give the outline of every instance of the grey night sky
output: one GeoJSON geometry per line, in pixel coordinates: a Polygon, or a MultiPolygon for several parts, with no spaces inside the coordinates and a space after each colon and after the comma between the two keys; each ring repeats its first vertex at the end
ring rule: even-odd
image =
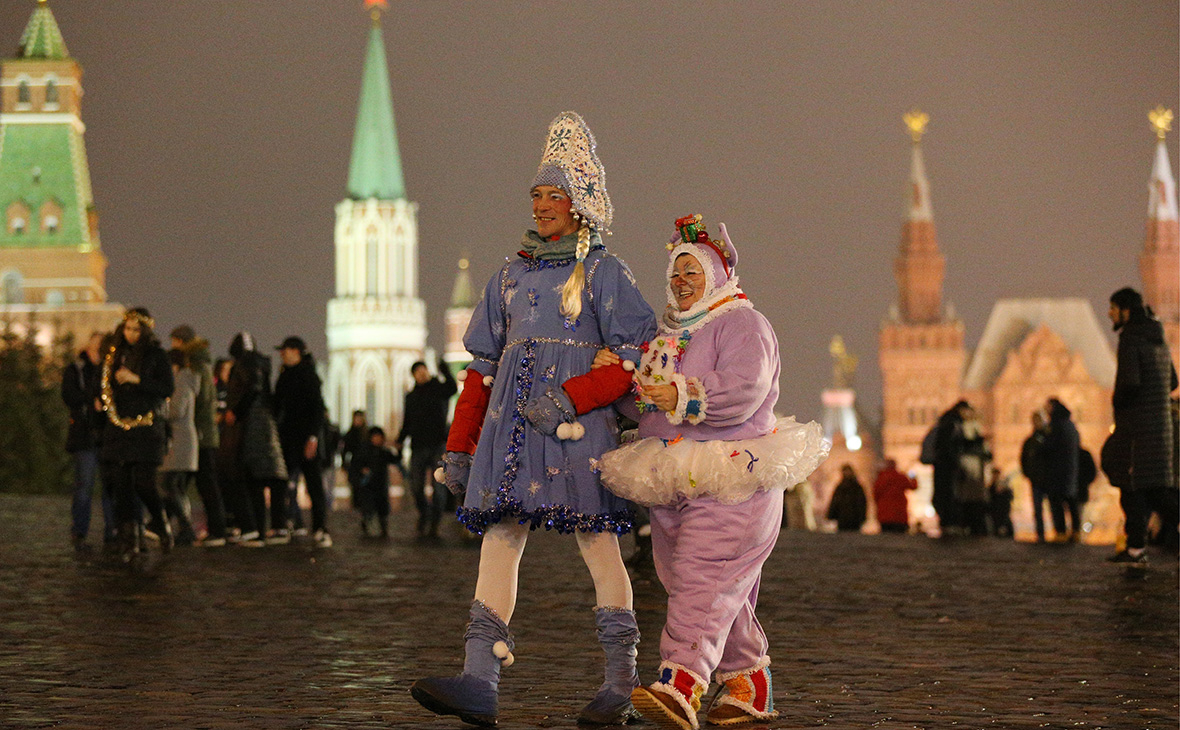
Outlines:
{"type": "MultiPolygon", "coordinates": [[[[881,398],[875,334],[897,291],[891,269],[905,208],[910,142],[900,116],[917,105],[933,118],[923,144],[939,239],[948,266],[944,292],[965,322],[970,347],[977,342],[996,297],[1084,296],[1101,308],[1111,290],[1137,285],[1154,140],[1145,113],[1158,104],[1180,108],[1180,17],[1176,0],[1014,2],[892,1],[590,2],[393,0],[385,25],[394,103],[408,196],[419,204],[421,293],[428,306],[429,344],[442,348],[442,322],[459,256],[469,253],[477,287],[493,274],[531,221],[527,193],[550,119],[565,108],[580,111],[597,135],[617,216],[609,247],[630,262],[650,303],[661,308],[666,239],[675,217],[701,211],[712,226],[725,221],[740,251],[743,288],[777,328],[783,359],[781,411],[812,419],[820,415],[819,392],[830,379],[829,338],[841,333],[861,361],[858,382],[863,410],[876,419],[881,398]]],[[[86,139],[112,300],[148,306],[165,329],[188,320],[222,352],[234,330],[248,328],[267,345],[296,332],[323,356],[326,300],[333,294],[333,206],[343,198],[368,24],[360,0],[199,0],[190,2],[49,0],[72,54],[84,67],[86,139]]],[[[0,4],[0,52],[11,57],[35,2],[6,0],[0,4]]]]}

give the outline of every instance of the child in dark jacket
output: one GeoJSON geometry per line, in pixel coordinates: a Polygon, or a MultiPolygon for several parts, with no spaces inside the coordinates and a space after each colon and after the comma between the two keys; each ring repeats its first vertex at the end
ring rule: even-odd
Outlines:
{"type": "Polygon", "coordinates": [[[357,505],[362,515],[362,530],[365,536],[373,536],[375,521],[379,527],[379,535],[383,538],[388,537],[388,519],[390,512],[389,489],[389,466],[401,465],[401,456],[386,445],[386,435],[381,427],[372,427],[368,433],[368,441],[355,450],[350,461],[350,481],[357,486],[356,493],[357,505]]]}

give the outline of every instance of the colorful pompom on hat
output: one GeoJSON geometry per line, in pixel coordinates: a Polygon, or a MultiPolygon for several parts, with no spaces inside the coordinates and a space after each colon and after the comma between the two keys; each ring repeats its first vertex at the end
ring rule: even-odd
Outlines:
{"type": "Polygon", "coordinates": [[[738,258],[737,251],[729,237],[724,223],[718,224],[722,240],[711,240],[700,213],[676,219],[675,224],[677,233],[671,237],[666,246],[670,253],[670,265],[682,253],[692,253],[703,266],[707,263],[711,264],[713,275],[710,282],[711,287],[720,286],[733,277],[738,258]]]}
{"type": "Polygon", "coordinates": [[[596,153],[596,140],[588,126],[576,112],[566,111],[557,116],[550,125],[541,162],[530,189],[542,185],[549,185],[566,190],[577,212],[601,232],[606,233],[613,219],[613,208],[606,189],[605,170],[596,153]]]}

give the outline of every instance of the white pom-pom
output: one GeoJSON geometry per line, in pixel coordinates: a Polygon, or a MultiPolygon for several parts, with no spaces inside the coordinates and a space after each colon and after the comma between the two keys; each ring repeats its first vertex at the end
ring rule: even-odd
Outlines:
{"type": "Polygon", "coordinates": [[[556,427],[556,437],[561,440],[569,440],[572,436],[573,428],[571,424],[563,422],[556,427]]]}
{"type": "Polygon", "coordinates": [[[485,387],[489,387],[493,384],[494,380],[493,376],[488,375],[483,378],[483,384],[485,387]]]}
{"type": "Polygon", "coordinates": [[[454,376],[457,382],[465,382],[467,375],[467,370],[463,370],[454,376]]]}
{"type": "Polygon", "coordinates": [[[445,477],[445,472],[443,467],[438,467],[434,472],[434,482],[437,484],[443,484],[445,477]]]}
{"type": "Polygon", "coordinates": [[[493,644],[492,650],[493,654],[501,661],[503,667],[510,667],[514,662],[514,657],[505,641],[498,641],[493,644]]]}
{"type": "Polygon", "coordinates": [[[570,440],[577,441],[581,439],[585,434],[585,427],[580,423],[575,421],[571,426],[570,440]]]}
{"type": "Polygon", "coordinates": [[[624,370],[630,372],[635,370],[635,363],[629,360],[623,360],[622,366],[624,370]]]}

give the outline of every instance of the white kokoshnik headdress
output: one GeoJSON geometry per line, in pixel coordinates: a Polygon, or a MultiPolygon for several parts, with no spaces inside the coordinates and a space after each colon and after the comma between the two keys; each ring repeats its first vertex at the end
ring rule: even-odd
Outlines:
{"type": "Polygon", "coordinates": [[[606,187],[605,170],[597,155],[595,137],[580,115],[572,111],[565,111],[558,115],[550,124],[541,162],[531,186],[550,185],[565,190],[579,214],[601,233],[607,233],[613,219],[613,209],[606,187]]]}

